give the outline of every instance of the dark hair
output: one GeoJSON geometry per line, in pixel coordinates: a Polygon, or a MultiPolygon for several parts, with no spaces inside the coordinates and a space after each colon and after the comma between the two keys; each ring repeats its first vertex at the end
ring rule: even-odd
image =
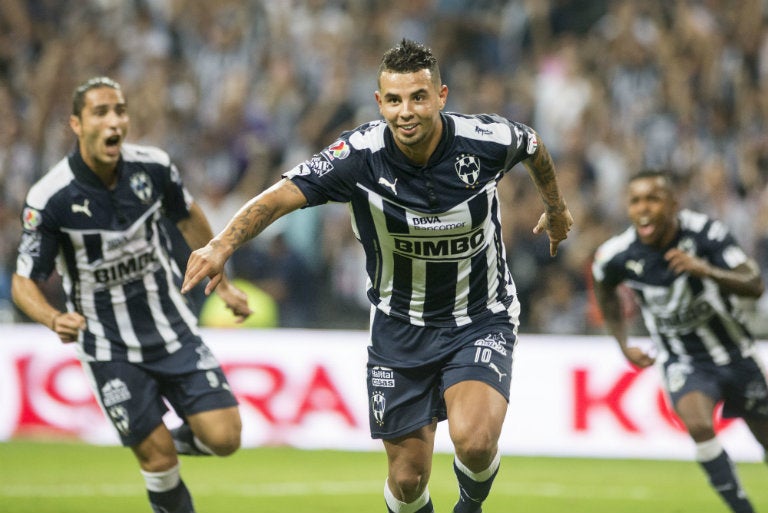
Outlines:
{"type": "Polygon", "coordinates": [[[101,76],[91,78],[76,88],[73,94],[72,103],[73,107],[72,114],[80,118],[85,103],[85,95],[89,90],[102,87],[108,87],[120,91],[122,86],[114,80],[105,76],[101,76]]]}
{"type": "Polygon", "coordinates": [[[676,183],[674,175],[668,171],[663,169],[644,169],[630,177],[628,184],[641,179],[648,179],[661,178],[666,182],[666,186],[670,191],[674,190],[676,183]]]}
{"type": "Polygon", "coordinates": [[[397,73],[413,73],[425,69],[429,70],[434,83],[439,86],[441,83],[440,73],[438,63],[431,50],[422,44],[404,38],[398,45],[386,51],[383,57],[378,70],[378,77],[385,71],[397,73]]]}

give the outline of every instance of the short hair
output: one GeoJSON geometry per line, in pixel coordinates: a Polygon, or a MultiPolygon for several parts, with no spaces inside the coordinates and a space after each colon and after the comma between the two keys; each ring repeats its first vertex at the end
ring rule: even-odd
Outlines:
{"type": "Polygon", "coordinates": [[[649,179],[660,178],[664,180],[666,184],[666,188],[671,192],[674,192],[676,181],[674,175],[670,172],[664,169],[644,169],[629,178],[628,184],[641,179],[649,179]]]}
{"type": "Polygon", "coordinates": [[[85,102],[85,94],[92,89],[103,87],[109,87],[118,91],[121,91],[121,87],[119,83],[109,77],[103,76],[100,76],[91,78],[76,88],[73,94],[72,105],[72,114],[80,118],[85,102]]]}
{"type": "Polygon", "coordinates": [[[399,44],[385,52],[379,67],[377,76],[380,77],[383,72],[405,73],[413,73],[425,69],[430,71],[433,81],[437,86],[441,86],[441,81],[439,68],[437,60],[430,49],[420,43],[404,38],[399,44]]]}

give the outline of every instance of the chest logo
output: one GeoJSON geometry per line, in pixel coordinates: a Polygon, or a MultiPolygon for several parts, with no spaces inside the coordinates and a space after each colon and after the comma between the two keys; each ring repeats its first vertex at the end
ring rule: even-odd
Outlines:
{"type": "Polygon", "coordinates": [[[475,185],[478,179],[481,165],[480,166],[480,161],[477,156],[464,154],[457,158],[455,165],[455,169],[459,177],[466,185],[471,186],[475,185]]]}
{"type": "Polygon", "coordinates": [[[644,264],[644,260],[628,260],[625,265],[625,267],[636,275],[639,276],[643,274],[644,264]]]}
{"type": "Polygon", "coordinates": [[[392,182],[383,177],[379,177],[378,183],[387,187],[391,189],[393,193],[393,194],[397,195],[396,187],[397,179],[397,178],[392,182]]]}
{"type": "Polygon", "coordinates": [[[92,217],[92,214],[89,208],[89,199],[84,199],[83,203],[82,205],[76,204],[72,204],[71,209],[72,213],[81,213],[87,215],[88,217],[92,217]]]}
{"type": "Polygon", "coordinates": [[[151,181],[145,172],[139,172],[130,177],[130,186],[135,195],[144,203],[149,203],[152,197],[152,185],[151,181]]]}

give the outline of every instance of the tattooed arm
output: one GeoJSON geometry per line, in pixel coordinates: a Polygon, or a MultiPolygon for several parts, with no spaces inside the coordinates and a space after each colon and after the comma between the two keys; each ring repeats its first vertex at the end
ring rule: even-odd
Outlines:
{"type": "Polygon", "coordinates": [[[555,256],[560,242],[565,239],[573,223],[573,218],[567,207],[559,187],[552,157],[540,138],[536,135],[538,139],[538,147],[534,154],[523,162],[537,189],[545,205],[545,210],[533,231],[536,235],[546,230],[550,240],[550,250],[551,256],[555,256]]]}
{"type": "Polygon", "coordinates": [[[247,202],[233,217],[224,229],[205,246],[193,252],[189,259],[181,291],[185,294],[206,277],[211,279],[204,292],[209,295],[222,280],[224,265],[237,248],[260,233],[277,219],[305,205],[308,200],[293,182],[287,179],[283,179],[271,187],[247,202]]]}

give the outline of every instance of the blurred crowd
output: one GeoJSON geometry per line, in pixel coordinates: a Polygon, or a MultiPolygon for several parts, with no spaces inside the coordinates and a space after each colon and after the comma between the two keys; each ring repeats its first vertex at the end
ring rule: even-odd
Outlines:
{"type": "MultiPolygon", "coordinates": [[[[542,206],[523,167],[516,168],[502,181],[507,251],[523,305],[522,332],[597,333],[603,330],[590,293],[589,265],[596,245],[627,226],[623,192],[628,177],[642,168],[668,168],[678,177],[683,205],[721,218],[768,275],[768,2],[762,0],[308,0],[80,0],[2,0],[0,8],[0,321],[23,321],[11,305],[9,287],[20,230],[19,216],[28,187],[75,146],[68,124],[73,87],[94,75],[109,75],[123,84],[132,121],[130,141],[166,148],[217,232],[243,202],[278,179],[280,174],[332,142],[339,132],[379,116],[373,97],[381,53],[404,37],[424,42],[437,55],[449,94],[448,109],[467,113],[494,112],[535,127],[554,157],[576,227],[554,260],[549,255],[547,238],[531,234],[542,206]]],[[[230,274],[251,287],[265,313],[256,321],[262,326],[364,328],[368,318],[361,250],[352,236],[346,206],[336,205],[293,212],[239,252],[231,262],[230,274]]],[[[751,306],[756,332],[766,335],[767,298],[751,306]]],[[[207,315],[206,324],[217,324],[216,315],[207,315]]]]}

